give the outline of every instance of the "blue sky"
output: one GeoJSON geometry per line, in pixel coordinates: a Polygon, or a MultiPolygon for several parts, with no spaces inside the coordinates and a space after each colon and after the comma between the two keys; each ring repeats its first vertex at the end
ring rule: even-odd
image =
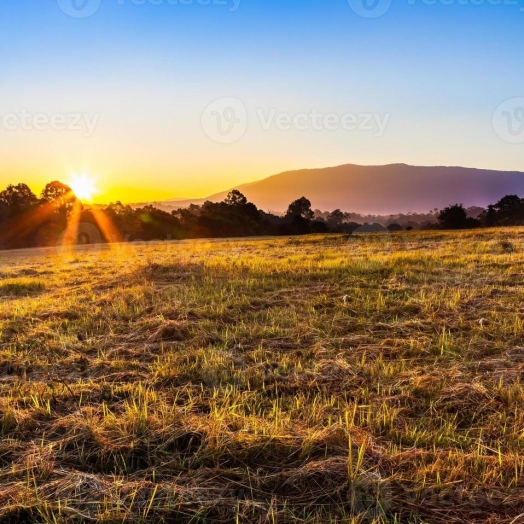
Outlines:
{"type": "Polygon", "coordinates": [[[394,1],[383,15],[372,19],[359,16],[346,0],[300,1],[242,0],[234,11],[235,0],[212,0],[208,6],[197,0],[184,0],[187,5],[159,0],[38,0],[4,0],[0,5],[0,120],[23,109],[31,114],[62,115],[86,114],[96,120],[96,127],[90,135],[75,129],[6,129],[0,121],[0,184],[26,180],[37,189],[51,178],[66,180],[72,172],[87,171],[99,180],[101,202],[122,194],[123,200],[204,195],[289,169],[330,166],[345,163],[380,164],[395,162],[429,165],[455,165],[499,169],[524,170],[524,140],[506,140],[502,115],[493,126],[494,115],[505,101],[511,115],[520,107],[518,98],[524,96],[524,9],[524,1],[486,0],[394,1]],[[312,112],[335,115],[340,119],[350,113],[363,129],[317,128],[309,121],[305,129],[274,124],[265,130],[262,115],[303,115],[306,123],[312,112]],[[238,100],[246,113],[239,138],[217,136],[212,130],[218,111],[205,108],[223,98],[238,100]],[[61,9],[68,2],[101,2],[92,16],[72,18],[61,9]],[[368,114],[388,122],[381,136],[363,125],[368,114]]]}

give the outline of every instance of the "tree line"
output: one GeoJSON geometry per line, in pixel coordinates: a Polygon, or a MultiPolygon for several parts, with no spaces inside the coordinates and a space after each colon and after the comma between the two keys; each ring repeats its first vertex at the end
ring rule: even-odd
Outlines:
{"type": "Polygon", "coordinates": [[[515,226],[524,225],[524,200],[516,195],[506,195],[496,203],[490,205],[476,218],[468,217],[467,211],[462,204],[456,204],[445,208],[437,214],[438,224],[432,228],[442,229],[471,229],[481,227],[494,227],[515,226]]]}
{"type": "MultiPolygon", "coordinates": [[[[84,207],[67,185],[56,181],[47,184],[38,198],[26,184],[10,185],[0,193],[0,248],[7,249],[57,245],[72,221],[85,225],[93,225],[92,229],[100,232],[99,238],[91,238],[88,233],[84,234],[83,242],[183,239],[260,236],[297,235],[328,232],[351,233],[361,227],[359,223],[351,221],[351,214],[337,209],[327,214],[315,215],[309,200],[303,196],[292,202],[283,216],[261,211],[238,190],[231,191],[223,201],[216,203],[208,201],[199,206],[195,205],[167,212],[150,205],[135,208],[118,202],[105,207],[96,206],[84,207]],[[105,226],[100,228],[101,220],[105,226]]],[[[452,229],[520,225],[524,224],[524,200],[515,195],[508,195],[489,207],[477,218],[468,217],[466,209],[460,204],[451,205],[437,213],[437,224],[426,224],[425,229],[452,229]]],[[[403,230],[399,224],[392,223],[387,226],[390,231],[403,230]]],[[[369,224],[369,230],[384,230],[384,226],[369,224]]]]}

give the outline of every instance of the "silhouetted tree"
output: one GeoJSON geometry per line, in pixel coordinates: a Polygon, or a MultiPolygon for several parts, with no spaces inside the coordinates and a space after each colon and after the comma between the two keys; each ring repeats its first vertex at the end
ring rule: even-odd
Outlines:
{"type": "Polygon", "coordinates": [[[247,198],[238,190],[234,189],[229,193],[224,201],[225,204],[231,206],[236,207],[245,206],[248,202],[247,198]]]}
{"type": "Polygon", "coordinates": [[[9,185],[4,191],[0,192],[0,245],[4,248],[17,248],[28,247],[35,244],[35,234],[39,226],[39,221],[36,215],[38,208],[39,200],[26,184],[21,183],[17,185],[9,185]]]}
{"type": "Polygon", "coordinates": [[[483,226],[488,227],[492,227],[496,225],[497,215],[494,205],[490,204],[486,210],[481,214],[479,218],[483,226]]]}
{"type": "Polygon", "coordinates": [[[39,202],[39,200],[26,184],[21,183],[16,185],[9,185],[4,191],[0,192],[0,208],[5,217],[13,217],[19,215],[28,211],[35,207],[39,202]]]}
{"type": "Polygon", "coordinates": [[[336,209],[330,213],[327,218],[327,225],[332,229],[339,229],[342,224],[344,220],[344,214],[340,209],[336,209]]]}
{"type": "Polygon", "coordinates": [[[301,217],[307,220],[312,220],[314,217],[314,213],[311,207],[311,203],[306,197],[301,197],[290,204],[287,211],[286,216],[289,217],[301,217]]]}
{"type": "Polygon", "coordinates": [[[438,220],[439,224],[442,229],[462,229],[466,227],[467,223],[467,214],[466,210],[462,204],[456,204],[447,207],[440,211],[438,215],[438,220]]]}
{"type": "Polygon", "coordinates": [[[489,224],[486,225],[520,225],[524,223],[524,199],[519,198],[517,195],[506,195],[495,204],[489,206],[487,211],[483,216],[489,224]]]}
{"type": "Polygon", "coordinates": [[[41,194],[41,198],[42,202],[51,204],[54,208],[55,212],[66,218],[70,215],[75,205],[81,205],[71,188],[65,184],[57,181],[52,182],[47,184],[41,194]]]}

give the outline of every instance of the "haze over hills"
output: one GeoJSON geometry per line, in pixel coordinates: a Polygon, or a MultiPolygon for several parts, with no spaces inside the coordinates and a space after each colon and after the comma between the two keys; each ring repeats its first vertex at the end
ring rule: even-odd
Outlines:
{"type": "MultiPolygon", "coordinates": [[[[285,211],[290,202],[302,196],[309,198],[314,209],[331,210],[338,208],[360,214],[388,214],[414,212],[424,212],[459,202],[466,206],[486,206],[509,194],[524,195],[524,172],[487,170],[458,167],[425,167],[396,164],[377,166],[364,166],[348,164],[339,166],[320,169],[306,169],[286,172],[236,187],[252,202],[262,209],[274,211],[285,211]]],[[[201,204],[207,200],[216,202],[224,199],[228,190],[205,198],[187,200],[175,199],[162,202],[166,206],[185,207],[192,203],[201,204]]]]}

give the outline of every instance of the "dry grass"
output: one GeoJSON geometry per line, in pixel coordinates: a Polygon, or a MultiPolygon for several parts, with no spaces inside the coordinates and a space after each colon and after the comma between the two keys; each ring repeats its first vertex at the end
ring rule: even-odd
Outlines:
{"type": "Polygon", "coordinates": [[[336,235],[249,241],[189,242],[115,247],[109,250],[72,253],[35,250],[0,254],[0,522],[38,522],[323,523],[391,523],[518,522],[524,510],[524,389],[520,381],[524,370],[523,294],[524,286],[524,229],[454,233],[433,232],[361,237],[351,241],[336,235]]]}

